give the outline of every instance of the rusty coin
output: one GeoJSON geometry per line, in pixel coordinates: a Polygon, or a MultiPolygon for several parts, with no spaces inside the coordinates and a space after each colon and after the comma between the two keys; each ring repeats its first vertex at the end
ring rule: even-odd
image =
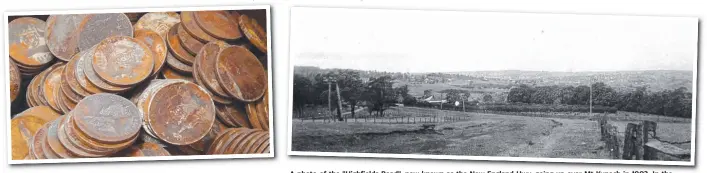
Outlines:
{"type": "Polygon", "coordinates": [[[128,86],[136,84],[143,81],[151,74],[154,67],[155,59],[149,47],[145,44],[134,39],[134,38],[123,36],[117,36],[115,37],[110,37],[104,40],[97,46],[92,59],[93,67],[94,70],[99,77],[109,83],[121,86],[128,86]]]}
{"type": "Polygon", "coordinates": [[[30,144],[32,141],[33,134],[40,129],[46,121],[36,117],[30,116],[17,116],[19,117],[12,118],[10,126],[11,139],[12,157],[13,160],[19,160],[23,159],[28,156],[30,148],[30,144]]]}
{"type": "Polygon", "coordinates": [[[60,93],[56,91],[58,91],[61,81],[61,74],[63,71],[64,66],[60,66],[60,67],[52,69],[47,75],[42,85],[43,85],[43,95],[48,104],[51,108],[59,112],[62,112],[58,105],[55,94],[60,93]]]}
{"type": "Polygon", "coordinates": [[[46,38],[45,40],[46,23],[39,19],[31,17],[22,17],[11,21],[8,25],[9,54],[12,59],[16,62],[23,65],[36,67],[39,66],[43,66],[52,61],[54,57],[48,48],[46,38]]]}
{"type": "MultiPolygon", "coordinates": [[[[97,45],[85,51],[87,52],[81,56],[83,64],[76,64],[82,66],[83,66],[85,76],[89,83],[93,84],[95,86],[100,90],[114,93],[118,93],[132,88],[132,86],[119,86],[109,83],[97,74],[94,67],[94,63],[90,60],[94,58],[91,56],[95,54],[98,45],[97,45]]],[[[114,63],[110,65],[115,65],[114,63]]]]}
{"type": "Polygon", "coordinates": [[[59,122],[63,120],[63,117],[62,117],[51,122],[51,123],[48,129],[47,142],[49,146],[49,148],[61,158],[72,158],[77,157],[71,153],[61,144],[58,134],[59,133],[58,128],[59,122]]]}
{"type": "Polygon", "coordinates": [[[47,44],[49,48],[53,55],[62,60],[67,61],[74,57],[79,51],[78,45],[79,41],[78,37],[80,24],[84,20],[87,15],[85,14],[67,14],[63,15],[52,15],[48,17],[46,26],[47,30],[46,34],[47,44]]]}
{"type": "Polygon", "coordinates": [[[185,48],[181,45],[181,41],[178,37],[178,31],[177,33],[178,27],[181,25],[174,25],[169,31],[167,35],[167,42],[169,49],[173,56],[174,57],[184,63],[191,66],[193,64],[195,57],[185,50],[185,48]]]}
{"type": "Polygon", "coordinates": [[[217,63],[216,71],[217,77],[226,92],[233,97],[241,101],[248,102],[256,101],[262,97],[267,86],[266,75],[263,66],[253,54],[245,48],[238,46],[232,46],[224,49],[218,54],[216,65],[217,63]]]}
{"type": "Polygon", "coordinates": [[[103,40],[110,37],[117,36],[122,36],[133,37],[133,28],[128,17],[122,13],[106,13],[104,14],[90,14],[84,19],[80,25],[79,32],[79,49],[82,51],[87,50],[99,43],[103,40]]]}
{"type": "Polygon", "coordinates": [[[135,39],[144,43],[149,47],[153,54],[154,60],[154,66],[151,75],[156,75],[163,67],[165,63],[167,54],[167,46],[164,37],[160,36],[158,33],[151,30],[135,30],[135,39]]]}
{"type": "Polygon", "coordinates": [[[177,72],[191,74],[193,71],[194,70],[192,66],[190,65],[185,64],[173,57],[172,53],[167,53],[166,64],[174,70],[179,71],[177,72]]]}
{"type": "Polygon", "coordinates": [[[263,28],[260,26],[256,20],[251,18],[246,15],[240,15],[239,18],[239,25],[245,36],[250,42],[252,44],[259,50],[264,53],[267,53],[267,35],[263,28]]]}
{"type": "Polygon", "coordinates": [[[135,25],[135,30],[151,30],[159,34],[162,38],[166,38],[166,34],[172,26],[180,22],[180,14],[173,12],[152,12],[145,14],[139,19],[135,25]]]}
{"type": "Polygon", "coordinates": [[[204,45],[197,55],[195,61],[196,61],[194,66],[196,70],[192,73],[199,73],[199,75],[208,89],[213,93],[221,97],[229,98],[230,96],[224,91],[219,82],[215,73],[216,64],[216,60],[219,52],[222,48],[215,42],[211,42],[205,45],[204,45]]]}
{"type": "Polygon", "coordinates": [[[195,55],[199,52],[204,45],[205,44],[201,42],[186,32],[183,26],[184,25],[178,25],[177,28],[177,36],[180,40],[181,45],[187,50],[190,54],[195,55]]]}
{"type": "Polygon", "coordinates": [[[247,116],[245,105],[241,103],[231,103],[233,104],[219,105],[217,107],[217,115],[218,115],[224,119],[228,119],[228,120],[224,122],[230,122],[229,126],[234,127],[239,127],[252,128],[248,119],[248,114],[247,116]]]}
{"type": "Polygon", "coordinates": [[[44,142],[45,137],[46,139],[47,129],[47,124],[45,123],[41,128],[36,131],[32,139],[31,148],[30,147],[31,152],[30,153],[34,154],[34,157],[38,159],[47,159],[46,155],[44,155],[44,152],[42,147],[44,142]]]}
{"type": "MultiPolygon", "coordinates": [[[[73,71],[78,84],[79,84],[82,89],[86,91],[90,94],[103,93],[104,91],[99,88],[97,86],[90,82],[86,74],[85,63],[91,60],[87,57],[89,56],[89,51],[84,51],[77,54],[78,57],[73,58],[72,61],[69,61],[70,65],[68,66],[72,67],[76,70],[73,71]],[[73,59],[77,59],[74,62],[73,59]]],[[[87,96],[89,95],[85,95],[83,96],[87,96]]],[[[74,91],[78,91],[78,88],[77,90],[74,91]]]]}
{"type": "Polygon", "coordinates": [[[131,147],[131,152],[129,152],[128,156],[170,156],[170,153],[159,145],[154,143],[148,143],[143,143],[137,146],[131,147]]]}
{"type": "Polygon", "coordinates": [[[15,63],[11,62],[9,62],[10,82],[10,87],[9,85],[10,91],[10,99],[12,103],[15,99],[16,99],[20,92],[20,85],[22,82],[19,71],[16,66],[15,63]]]}
{"type": "Polygon", "coordinates": [[[181,79],[186,80],[192,82],[194,82],[194,80],[191,76],[182,74],[176,71],[171,68],[164,68],[161,73],[162,73],[163,78],[168,79],[181,79]]]}
{"type": "Polygon", "coordinates": [[[194,19],[194,12],[190,11],[182,11],[181,14],[181,21],[184,28],[187,32],[195,38],[204,43],[210,42],[213,41],[218,41],[218,40],[207,33],[200,27],[194,19]]]}
{"type": "MultiPolygon", "coordinates": [[[[228,98],[221,97],[212,93],[211,91],[207,90],[207,92],[212,98],[214,102],[222,104],[228,104],[232,103],[232,99],[228,98]]],[[[197,84],[201,86],[205,86],[206,85],[199,73],[191,73],[194,75],[193,77],[197,84]]]]}
{"type": "Polygon", "coordinates": [[[74,120],[78,129],[85,133],[91,139],[108,143],[120,143],[128,140],[137,135],[140,129],[141,119],[140,114],[136,106],[128,100],[120,96],[112,94],[101,93],[92,95],[85,98],[78,103],[72,113],[74,113],[74,120]]]}
{"type": "Polygon", "coordinates": [[[199,11],[194,13],[194,18],[199,26],[207,33],[216,38],[226,40],[234,40],[238,39],[242,37],[240,29],[238,25],[238,21],[233,20],[228,12],[224,11],[199,11]]]}
{"type": "Polygon", "coordinates": [[[189,145],[189,147],[193,148],[193,149],[201,152],[205,152],[217,136],[219,134],[227,129],[227,127],[219,121],[215,120],[209,133],[200,140],[197,142],[189,145]]]}
{"type": "Polygon", "coordinates": [[[175,145],[187,145],[196,142],[208,134],[215,119],[215,111],[214,104],[210,97],[202,87],[190,82],[185,81],[170,84],[162,88],[155,92],[149,107],[147,115],[149,118],[149,125],[155,133],[156,136],[166,142],[175,145]]]}

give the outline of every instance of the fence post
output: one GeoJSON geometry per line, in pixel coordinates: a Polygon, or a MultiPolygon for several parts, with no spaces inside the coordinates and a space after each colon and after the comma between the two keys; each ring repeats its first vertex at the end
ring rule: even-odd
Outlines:
{"type": "Polygon", "coordinates": [[[626,160],[633,160],[635,155],[635,141],[634,143],[635,138],[636,124],[632,123],[628,123],[626,127],[625,134],[624,144],[623,153],[623,159],[626,160]]]}
{"type": "Polygon", "coordinates": [[[609,130],[610,135],[610,139],[609,140],[611,144],[611,154],[614,159],[618,159],[620,158],[620,154],[618,141],[617,128],[616,126],[611,125],[609,130]]]}
{"type": "Polygon", "coordinates": [[[645,136],[647,135],[646,132],[645,124],[642,122],[637,126],[636,131],[636,144],[635,142],[636,150],[636,159],[639,160],[645,160],[645,140],[646,140],[645,136]]]}

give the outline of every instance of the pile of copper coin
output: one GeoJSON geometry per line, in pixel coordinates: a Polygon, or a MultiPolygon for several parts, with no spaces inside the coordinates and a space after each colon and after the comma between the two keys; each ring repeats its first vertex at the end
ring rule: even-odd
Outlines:
{"type": "Polygon", "coordinates": [[[43,159],[150,156],[269,153],[269,106],[267,62],[267,35],[261,22],[249,16],[260,19],[265,17],[264,10],[239,10],[233,11],[165,12],[49,15],[45,17],[11,17],[9,22],[10,54],[10,89],[13,115],[11,127],[13,159],[43,159]],[[220,151],[225,145],[234,149],[220,151]],[[212,148],[220,152],[210,152],[212,148]]]}

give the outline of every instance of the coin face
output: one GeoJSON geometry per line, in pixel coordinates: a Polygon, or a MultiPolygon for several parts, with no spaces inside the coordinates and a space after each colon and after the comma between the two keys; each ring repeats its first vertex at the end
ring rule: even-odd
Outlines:
{"type": "Polygon", "coordinates": [[[22,80],[20,76],[20,73],[17,67],[13,62],[9,62],[10,82],[10,87],[9,85],[10,91],[10,98],[11,102],[15,100],[19,94],[20,92],[20,85],[22,80]]]}
{"type": "Polygon", "coordinates": [[[239,18],[239,25],[241,29],[246,37],[256,48],[262,52],[267,53],[267,35],[265,31],[262,27],[262,26],[258,24],[256,20],[251,18],[246,15],[240,15],[239,18]]]}
{"type": "Polygon", "coordinates": [[[145,14],[139,19],[135,25],[135,30],[151,30],[159,34],[162,38],[166,38],[167,33],[172,26],[180,22],[180,14],[173,12],[152,12],[145,14]]]}
{"type": "Polygon", "coordinates": [[[204,45],[205,44],[201,42],[186,32],[183,26],[184,25],[178,25],[177,28],[177,35],[180,40],[181,45],[191,54],[194,55],[198,53],[204,45]]]}
{"type": "Polygon", "coordinates": [[[230,40],[234,40],[238,39],[242,37],[240,29],[238,25],[238,21],[234,21],[231,17],[229,13],[225,11],[199,11],[194,13],[194,17],[200,27],[207,33],[214,37],[219,39],[230,40]]]}
{"type": "Polygon", "coordinates": [[[181,42],[178,37],[178,26],[180,25],[174,25],[169,31],[167,35],[167,38],[168,46],[173,56],[174,57],[184,63],[191,66],[193,64],[195,57],[185,50],[185,49],[181,44],[181,42]]]}
{"type": "Polygon", "coordinates": [[[83,64],[77,64],[83,66],[84,74],[88,82],[92,84],[101,90],[106,92],[117,93],[130,89],[132,86],[127,85],[125,86],[119,86],[109,83],[104,79],[98,75],[95,69],[91,60],[95,54],[98,44],[81,54],[84,57],[81,57],[83,64]]]}
{"type": "Polygon", "coordinates": [[[190,11],[182,11],[181,14],[181,23],[184,28],[184,30],[194,37],[195,38],[204,43],[207,43],[213,41],[217,41],[219,40],[215,38],[208,34],[199,26],[194,18],[194,12],[190,11]]]}
{"type": "Polygon", "coordinates": [[[12,154],[12,160],[21,160],[28,156],[30,148],[30,144],[33,136],[36,131],[39,130],[46,121],[36,117],[30,116],[20,116],[12,119],[10,126],[12,154]]]}
{"type": "Polygon", "coordinates": [[[101,141],[116,143],[123,142],[135,136],[139,132],[141,123],[141,117],[136,106],[128,100],[120,96],[112,94],[101,93],[89,96],[80,101],[72,112],[77,127],[89,137],[101,141]]]}
{"type": "Polygon", "coordinates": [[[152,75],[154,75],[160,71],[164,65],[166,60],[167,51],[167,46],[164,37],[161,37],[158,33],[151,30],[135,30],[135,39],[144,43],[149,47],[153,54],[154,60],[154,66],[152,71],[152,75]]]}
{"type": "Polygon", "coordinates": [[[219,82],[215,73],[216,64],[216,60],[219,52],[221,48],[216,42],[212,42],[205,45],[199,52],[196,57],[197,65],[194,67],[198,70],[193,71],[199,75],[208,89],[214,94],[216,94],[222,97],[229,97],[229,95],[225,93],[219,82]]]}
{"type": "Polygon", "coordinates": [[[223,49],[218,55],[216,65],[217,76],[226,92],[233,97],[241,101],[248,102],[253,102],[262,97],[267,86],[266,76],[263,66],[253,54],[245,48],[238,46],[234,46],[223,49]]]}
{"type": "MultiPolygon", "coordinates": [[[[90,61],[89,54],[90,51],[84,51],[77,54],[77,57],[73,58],[72,61],[69,61],[69,67],[74,67],[75,77],[77,81],[81,88],[82,88],[90,94],[100,93],[104,92],[95,85],[93,83],[89,82],[89,80],[86,75],[85,65],[86,61],[90,61]],[[77,59],[74,62],[73,59],[77,59]]],[[[87,96],[89,95],[85,95],[83,96],[87,96]]]]}
{"type": "Polygon", "coordinates": [[[83,20],[87,15],[83,14],[66,14],[62,15],[52,15],[48,17],[46,26],[47,30],[46,34],[47,44],[49,48],[53,55],[62,60],[66,61],[70,59],[79,52],[78,43],[79,39],[78,38],[79,31],[78,29],[80,25],[83,20]]]}
{"type": "Polygon", "coordinates": [[[120,13],[106,13],[104,14],[90,14],[84,19],[80,25],[79,30],[79,49],[82,51],[87,50],[99,43],[103,40],[109,37],[116,36],[122,36],[133,37],[133,28],[130,22],[128,17],[124,14],[120,13]]]}
{"type": "Polygon", "coordinates": [[[47,158],[44,154],[43,148],[42,147],[46,137],[47,131],[47,126],[46,124],[36,131],[32,139],[32,144],[30,149],[31,151],[30,153],[34,155],[35,158],[41,159],[45,159],[47,158]]]}
{"type": "Polygon", "coordinates": [[[46,23],[40,19],[29,17],[22,17],[11,21],[8,25],[9,54],[13,61],[26,66],[42,66],[52,61],[54,57],[50,51],[45,38],[46,27],[46,23]]]}
{"type": "Polygon", "coordinates": [[[194,143],[201,139],[208,134],[215,119],[215,112],[214,103],[204,89],[194,83],[183,81],[170,84],[162,88],[155,92],[149,107],[148,113],[150,125],[156,136],[166,142],[175,145],[186,145],[194,143]]]}
{"type": "Polygon", "coordinates": [[[132,38],[123,36],[117,36],[115,37],[110,37],[104,40],[97,46],[92,60],[93,64],[93,68],[98,76],[109,83],[121,86],[133,85],[143,81],[151,74],[154,67],[154,59],[150,49],[147,45],[132,38]]]}

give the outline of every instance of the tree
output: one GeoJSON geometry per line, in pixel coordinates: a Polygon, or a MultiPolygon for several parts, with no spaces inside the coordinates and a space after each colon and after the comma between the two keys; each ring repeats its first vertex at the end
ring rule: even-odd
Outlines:
{"type": "Polygon", "coordinates": [[[508,97],[508,101],[514,103],[531,103],[531,97],[534,92],[535,92],[534,88],[524,84],[521,85],[513,88],[509,91],[508,97]]]}
{"type": "Polygon", "coordinates": [[[616,102],[616,95],[617,95],[613,88],[609,87],[605,83],[601,82],[597,82],[597,83],[592,84],[592,94],[593,104],[596,105],[611,106],[615,106],[616,102]]]}
{"type": "Polygon", "coordinates": [[[492,102],[493,102],[493,96],[489,94],[485,94],[483,97],[483,102],[487,103],[492,102]]]}
{"type": "Polygon", "coordinates": [[[312,83],[311,80],[303,76],[299,75],[294,75],[293,90],[293,105],[296,111],[297,110],[301,115],[306,104],[311,104],[315,98],[313,95],[312,83]]]}
{"type": "Polygon", "coordinates": [[[392,77],[388,75],[385,75],[377,78],[375,77],[370,78],[369,82],[366,89],[365,99],[368,103],[369,113],[376,112],[378,116],[383,116],[384,111],[390,107],[395,101],[397,92],[392,88],[393,82],[392,77]]]}

